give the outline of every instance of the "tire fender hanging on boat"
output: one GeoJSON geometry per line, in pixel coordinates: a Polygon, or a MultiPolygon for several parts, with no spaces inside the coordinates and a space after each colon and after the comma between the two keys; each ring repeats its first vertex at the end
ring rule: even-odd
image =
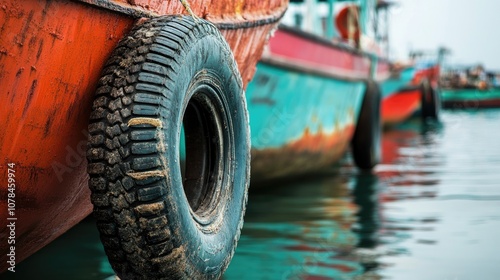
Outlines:
{"type": "Polygon", "coordinates": [[[100,235],[108,258],[118,277],[126,279],[218,279],[226,269],[233,255],[243,222],[249,182],[250,158],[249,123],[242,82],[231,50],[216,27],[207,21],[186,16],[167,16],[145,21],[135,26],[128,36],[121,40],[105,67],[97,89],[90,119],[88,152],[91,198],[100,235]],[[180,155],[181,130],[184,130],[186,153],[185,160],[180,155]],[[181,166],[181,160],[185,162],[185,171],[181,166]]]}
{"type": "Polygon", "coordinates": [[[371,170],[381,159],[381,118],[380,114],[381,100],[381,95],[379,87],[377,83],[371,80],[366,82],[366,87],[356,128],[351,143],[352,153],[354,161],[357,167],[364,170],[371,170]]]}
{"type": "Polygon", "coordinates": [[[420,85],[421,99],[421,115],[423,120],[430,119],[437,121],[439,120],[439,116],[441,107],[440,96],[438,90],[434,89],[428,79],[423,79],[420,85]]]}

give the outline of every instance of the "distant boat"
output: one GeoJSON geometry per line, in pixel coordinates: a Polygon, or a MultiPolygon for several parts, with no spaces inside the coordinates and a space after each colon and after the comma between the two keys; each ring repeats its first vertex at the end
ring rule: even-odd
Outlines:
{"type": "Polygon", "coordinates": [[[441,93],[441,97],[443,104],[443,108],[454,109],[466,109],[489,108],[500,108],[500,88],[496,87],[491,88],[482,90],[475,88],[449,89],[442,89],[441,93]]]}
{"type": "Polygon", "coordinates": [[[385,126],[395,125],[405,121],[414,116],[418,116],[424,119],[430,118],[438,121],[441,104],[437,87],[437,83],[439,75],[439,64],[434,64],[419,68],[413,65],[405,67],[399,70],[392,70],[392,76],[382,83],[381,87],[383,95],[382,108],[382,121],[385,126]]]}
{"type": "Polygon", "coordinates": [[[257,182],[303,174],[327,167],[339,159],[351,145],[354,159],[357,166],[363,169],[372,169],[380,159],[380,137],[381,131],[380,104],[382,96],[379,89],[378,83],[389,76],[389,62],[368,51],[360,50],[359,46],[363,43],[359,33],[360,25],[368,24],[367,14],[376,7],[367,1],[361,1],[360,5],[345,5],[335,14],[334,0],[324,3],[293,1],[285,17],[295,22],[295,26],[281,25],[270,40],[268,47],[257,67],[256,75],[248,87],[246,94],[250,118],[252,151],[252,182],[257,182]],[[334,21],[343,28],[341,39],[334,35],[334,21]],[[315,12],[328,9],[328,15],[318,16],[315,12]],[[353,31],[350,36],[348,30],[352,27],[353,31]]]}
{"type": "MultiPolygon", "coordinates": [[[[381,88],[383,97],[382,106],[382,121],[384,126],[394,125],[402,122],[413,116],[419,115],[423,119],[431,118],[438,121],[441,106],[438,91],[438,84],[440,71],[440,67],[443,57],[449,50],[441,47],[437,53],[431,53],[420,51],[410,53],[410,61],[404,65],[397,63],[391,63],[391,77],[381,83],[381,88]]],[[[378,1],[376,17],[376,21],[385,21],[384,30],[380,28],[375,28],[375,37],[379,39],[379,44],[385,46],[385,53],[389,55],[389,26],[387,12],[395,2],[382,1],[378,1]]]]}
{"type": "Polygon", "coordinates": [[[440,82],[442,87],[441,96],[444,108],[459,109],[493,108],[500,107],[500,74],[493,72],[487,72],[482,65],[477,65],[470,67],[458,67],[449,69],[443,74],[440,82]]]}

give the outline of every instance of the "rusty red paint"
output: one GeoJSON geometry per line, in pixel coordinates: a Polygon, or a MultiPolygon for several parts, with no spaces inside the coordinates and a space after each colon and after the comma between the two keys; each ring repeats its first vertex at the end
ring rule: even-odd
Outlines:
{"type": "MultiPolygon", "coordinates": [[[[126,8],[138,5],[157,14],[172,14],[185,13],[180,1],[117,1],[91,0],[87,1],[41,0],[0,0],[0,71],[1,99],[4,109],[0,113],[3,131],[0,135],[0,175],[7,179],[7,163],[12,162],[16,163],[16,216],[18,220],[16,227],[16,262],[21,261],[67,230],[91,212],[87,182],[85,153],[86,147],[86,132],[92,99],[101,70],[115,45],[132,27],[137,19],[132,15],[112,11],[96,6],[97,2],[115,4],[126,8]]],[[[218,23],[224,23],[226,27],[222,32],[232,49],[245,83],[251,79],[269,33],[278,24],[273,21],[244,25],[251,20],[276,19],[286,10],[287,0],[260,1],[229,1],[190,1],[194,12],[218,23]]],[[[0,192],[2,198],[6,197],[6,185],[2,185],[0,192]]],[[[1,242],[0,251],[6,252],[7,242],[1,242]]],[[[6,221],[6,211],[0,211],[0,219],[6,221]]],[[[7,202],[1,199],[0,208],[7,209],[7,202]]],[[[6,255],[0,256],[0,262],[5,263],[6,255]]]]}

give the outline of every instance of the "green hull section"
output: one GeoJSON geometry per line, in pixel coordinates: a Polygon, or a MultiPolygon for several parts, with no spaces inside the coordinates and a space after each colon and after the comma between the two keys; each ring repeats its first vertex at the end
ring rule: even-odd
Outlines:
{"type": "Polygon", "coordinates": [[[444,107],[449,108],[477,108],[496,107],[500,107],[500,88],[493,88],[488,90],[470,89],[465,89],[449,90],[443,89],[441,92],[441,97],[444,107]]]}

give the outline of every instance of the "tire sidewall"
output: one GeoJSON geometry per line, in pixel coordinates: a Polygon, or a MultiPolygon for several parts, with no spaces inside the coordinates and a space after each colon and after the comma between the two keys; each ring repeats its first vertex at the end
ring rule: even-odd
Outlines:
{"type": "Polygon", "coordinates": [[[380,161],[381,155],[380,141],[381,135],[381,120],[380,111],[381,95],[378,85],[373,81],[367,81],[359,116],[354,135],[351,142],[354,160],[357,166],[362,169],[371,169],[380,161]]]}
{"type": "Polygon", "coordinates": [[[173,125],[163,130],[166,148],[165,157],[165,164],[171,175],[164,182],[168,195],[165,201],[167,212],[167,217],[175,246],[183,246],[186,256],[191,261],[187,263],[193,265],[192,269],[197,270],[205,275],[216,274],[222,272],[232,255],[243,214],[245,204],[249,178],[249,133],[247,111],[240,78],[233,73],[238,73],[232,60],[232,55],[227,45],[211,34],[204,34],[194,43],[183,49],[182,61],[176,77],[171,77],[175,82],[173,99],[174,105],[168,115],[162,116],[164,122],[169,122],[173,125]],[[224,111],[229,114],[225,117],[230,121],[229,127],[233,137],[232,149],[234,158],[224,159],[234,166],[233,172],[223,186],[224,190],[219,203],[223,203],[223,207],[217,230],[207,234],[194,219],[183,188],[181,171],[179,163],[179,141],[184,111],[189,101],[187,94],[190,81],[201,71],[206,70],[215,73],[220,83],[211,86],[218,86],[222,95],[218,96],[226,107],[224,111]]]}
{"type": "Polygon", "coordinates": [[[421,87],[422,101],[421,100],[422,106],[422,117],[425,121],[428,117],[429,118],[436,120],[439,118],[440,106],[439,96],[437,90],[435,90],[427,79],[422,81],[421,87]]]}

